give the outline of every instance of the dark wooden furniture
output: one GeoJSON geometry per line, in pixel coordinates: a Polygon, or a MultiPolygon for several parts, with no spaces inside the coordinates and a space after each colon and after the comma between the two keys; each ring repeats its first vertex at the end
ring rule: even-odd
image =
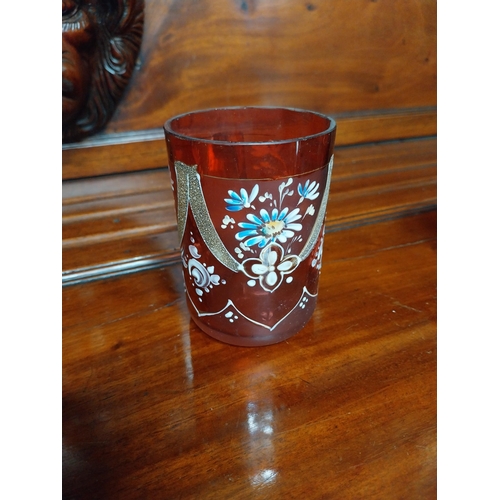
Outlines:
{"type": "Polygon", "coordinates": [[[287,8],[280,2],[153,2],[145,2],[145,32],[137,70],[115,116],[101,134],[63,147],[63,497],[69,499],[375,498],[380,499],[435,499],[436,493],[436,267],[435,2],[287,2],[287,8]],[[205,106],[262,103],[312,108],[338,117],[338,140],[330,195],[318,306],[312,319],[301,332],[282,344],[259,348],[232,347],[218,342],[201,333],[189,318],[184,299],[172,199],[160,126],[171,114],[205,106]]]}

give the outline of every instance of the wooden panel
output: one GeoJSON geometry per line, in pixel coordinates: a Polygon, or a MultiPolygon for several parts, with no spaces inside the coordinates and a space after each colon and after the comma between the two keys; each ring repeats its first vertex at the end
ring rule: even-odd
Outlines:
{"type": "MultiPolygon", "coordinates": [[[[164,137],[161,129],[148,134],[146,140],[137,140],[136,133],[124,134],[110,137],[102,134],[80,143],[73,144],[69,147],[63,146],[62,155],[62,180],[75,179],[124,172],[137,171],[165,167],[168,162],[164,137]]],[[[145,133],[139,136],[144,137],[145,133]]]]}
{"type": "Polygon", "coordinates": [[[383,1],[355,0],[315,0],[308,2],[300,0],[150,0],[145,3],[145,30],[138,69],[132,78],[129,90],[108,127],[107,132],[153,129],[161,126],[168,117],[181,112],[207,107],[256,104],[301,107],[333,114],[352,112],[436,106],[436,0],[383,1]]]}
{"type": "MultiPolygon", "coordinates": [[[[160,266],[178,259],[177,234],[172,192],[167,169],[154,171],[119,175],[93,179],[66,181],[63,185],[63,283],[73,283],[160,266]]],[[[327,216],[327,231],[334,231],[432,209],[436,207],[436,139],[425,139],[351,147],[337,148],[327,216]]]]}
{"type": "MultiPolygon", "coordinates": [[[[140,133],[135,132],[111,134],[101,134],[79,143],[63,147],[63,179],[71,179],[130,171],[136,171],[163,167],[168,163],[163,130],[159,129],[140,133]]],[[[336,140],[338,146],[370,142],[426,136],[434,136],[437,132],[437,123],[436,109],[430,109],[393,111],[381,114],[365,113],[355,115],[349,114],[335,117],[338,126],[336,140]]]]}
{"type": "Polygon", "coordinates": [[[436,212],[428,213],[326,235],[318,304],[312,319],[299,334],[280,344],[261,348],[244,348],[225,345],[208,338],[190,321],[184,298],[180,264],[119,278],[63,288],[63,426],[63,498],[81,499],[100,498],[140,499],[144,498],[361,499],[436,499],[436,212]]]}
{"type": "Polygon", "coordinates": [[[436,0],[383,1],[355,0],[314,0],[309,2],[295,0],[145,0],[145,30],[136,70],[113,117],[103,132],[81,143],[71,144],[63,148],[63,178],[68,179],[161,167],[165,166],[165,150],[161,128],[165,120],[178,113],[209,107],[240,105],[288,106],[315,110],[334,116],[338,121],[337,145],[436,135],[436,0]]]}

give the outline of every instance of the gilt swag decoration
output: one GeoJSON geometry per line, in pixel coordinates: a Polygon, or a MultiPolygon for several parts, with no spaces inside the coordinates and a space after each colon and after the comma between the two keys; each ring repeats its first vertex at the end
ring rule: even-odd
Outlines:
{"type": "Polygon", "coordinates": [[[132,74],[142,39],[144,16],[144,0],[62,0],[62,110],[63,142],[77,141],[102,129],[110,119],[132,74]]]}

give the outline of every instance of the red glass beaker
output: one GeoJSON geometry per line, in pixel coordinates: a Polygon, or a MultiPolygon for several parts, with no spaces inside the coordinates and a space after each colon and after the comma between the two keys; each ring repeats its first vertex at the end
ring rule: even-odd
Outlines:
{"type": "Polygon", "coordinates": [[[316,304],[321,263],[325,216],[329,194],[336,126],[333,119],[315,112],[286,108],[264,107],[237,107],[197,111],[170,118],[164,126],[170,171],[175,198],[181,253],[188,306],[193,320],[203,331],[221,341],[236,345],[253,346],[272,344],[286,339],[300,331],[312,315],[316,304]]]}

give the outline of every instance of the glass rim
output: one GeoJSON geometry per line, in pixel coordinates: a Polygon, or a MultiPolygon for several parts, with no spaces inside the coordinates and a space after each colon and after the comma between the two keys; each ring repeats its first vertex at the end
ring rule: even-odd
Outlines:
{"type": "Polygon", "coordinates": [[[300,141],[304,141],[330,134],[335,130],[337,125],[335,120],[329,116],[319,112],[306,109],[281,106],[265,106],[252,105],[248,106],[239,106],[217,107],[194,110],[176,115],[170,118],[165,122],[163,127],[166,133],[182,139],[204,143],[231,146],[243,146],[272,145],[292,143],[300,141]],[[327,121],[329,125],[323,131],[312,134],[294,137],[287,139],[259,141],[238,141],[220,140],[201,138],[178,132],[172,129],[172,122],[190,115],[200,114],[217,111],[246,110],[250,110],[254,109],[261,110],[277,110],[289,111],[305,115],[308,114],[317,116],[327,121]]]}

